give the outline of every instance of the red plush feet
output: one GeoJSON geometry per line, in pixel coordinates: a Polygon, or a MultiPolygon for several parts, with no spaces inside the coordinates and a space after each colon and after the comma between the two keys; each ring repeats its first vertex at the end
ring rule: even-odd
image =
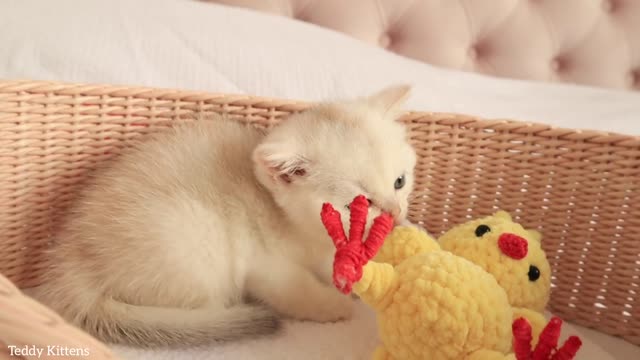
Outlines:
{"type": "Polygon", "coordinates": [[[523,318],[516,319],[512,325],[513,337],[513,347],[517,360],[569,360],[574,359],[582,343],[579,337],[575,336],[570,336],[560,349],[557,348],[562,325],[562,320],[557,317],[553,317],[541,333],[540,337],[535,349],[531,350],[532,331],[531,326],[527,320],[523,318]]]}
{"type": "Polygon", "coordinates": [[[350,294],[353,284],[362,278],[362,269],[369,260],[374,257],[393,227],[393,219],[391,215],[384,213],[375,218],[366,241],[363,240],[369,204],[366,198],[361,195],[354,199],[349,208],[351,212],[349,238],[345,234],[339,212],[334,209],[331,204],[325,203],[322,208],[321,217],[324,225],[336,248],[336,253],[334,261],[333,283],[342,293],[350,294]]]}

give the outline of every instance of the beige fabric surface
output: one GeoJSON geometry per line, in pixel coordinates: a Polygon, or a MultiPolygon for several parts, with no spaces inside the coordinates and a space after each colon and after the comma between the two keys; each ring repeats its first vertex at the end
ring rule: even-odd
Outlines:
{"type": "Polygon", "coordinates": [[[448,0],[322,0],[205,0],[212,2],[249,8],[294,18],[338,31],[405,56],[438,66],[512,78],[573,83],[640,91],[640,1],[634,0],[448,0]]]}

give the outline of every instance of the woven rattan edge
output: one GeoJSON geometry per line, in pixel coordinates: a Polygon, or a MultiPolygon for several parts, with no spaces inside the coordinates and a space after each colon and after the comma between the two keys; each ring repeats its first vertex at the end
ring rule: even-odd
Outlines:
{"type": "MultiPolygon", "coordinates": [[[[20,92],[31,94],[51,94],[87,96],[115,96],[144,99],[154,98],[159,99],[209,102],[218,99],[223,100],[226,105],[248,106],[258,109],[281,109],[290,112],[301,111],[311,106],[313,102],[293,99],[284,100],[276,98],[229,93],[220,93],[179,89],[160,88],[141,86],[134,87],[125,85],[111,84],[96,84],[18,79],[14,80],[0,79],[0,94],[20,92]]],[[[578,140],[588,143],[607,143],[627,147],[640,146],[640,136],[629,135],[612,132],[573,129],[552,126],[532,121],[522,121],[504,118],[484,118],[466,114],[447,112],[407,111],[402,116],[403,122],[417,122],[421,119],[427,117],[434,119],[437,124],[448,125],[455,125],[466,124],[470,127],[494,130],[507,130],[511,132],[537,135],[561,140],[566,139],[578,140]]]]}

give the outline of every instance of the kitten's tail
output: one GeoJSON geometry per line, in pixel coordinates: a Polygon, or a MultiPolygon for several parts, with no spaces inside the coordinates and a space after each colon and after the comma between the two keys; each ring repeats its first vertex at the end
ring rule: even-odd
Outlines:
{"type": "Polygon", "coordinates": [[[265,335],[276,332],[280,327],[280,321],[275,312],[268,308],[259,305],[245,304],[240,304],[225,308],[221,307],[190,309],[129,305],[112,299],[103,300],[101,305],[77,319],[83,329],[104,342],[135,345],[143,347],[160,346],[197,346],[219,341],[228,341],[247,337],[265,335]]]}

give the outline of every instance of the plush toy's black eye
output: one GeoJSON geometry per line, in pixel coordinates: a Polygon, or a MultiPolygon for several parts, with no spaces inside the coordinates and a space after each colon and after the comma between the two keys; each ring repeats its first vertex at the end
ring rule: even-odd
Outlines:
{"type": "Polygon", "coordinates": [[[486,225],[483,224],[478,226],[475,231],[475,235],[478,237],[482,237],[485,234],[491,231],[490,227],[486,225]]]}
{"type": "Polygon", "coordinates": [[[402,175],[396,179],[394,183],[394,187],[397,191],[398,190],[404,187],[406,182],[405,175],[402,175]]]}
{"type": "Polygon", "coordinates": [[[531,265],[530,265],[528,273],[528,277],[530,281],[534,282],[539,279],[540,275],[540,271],[537,266],[531,265]]]}

